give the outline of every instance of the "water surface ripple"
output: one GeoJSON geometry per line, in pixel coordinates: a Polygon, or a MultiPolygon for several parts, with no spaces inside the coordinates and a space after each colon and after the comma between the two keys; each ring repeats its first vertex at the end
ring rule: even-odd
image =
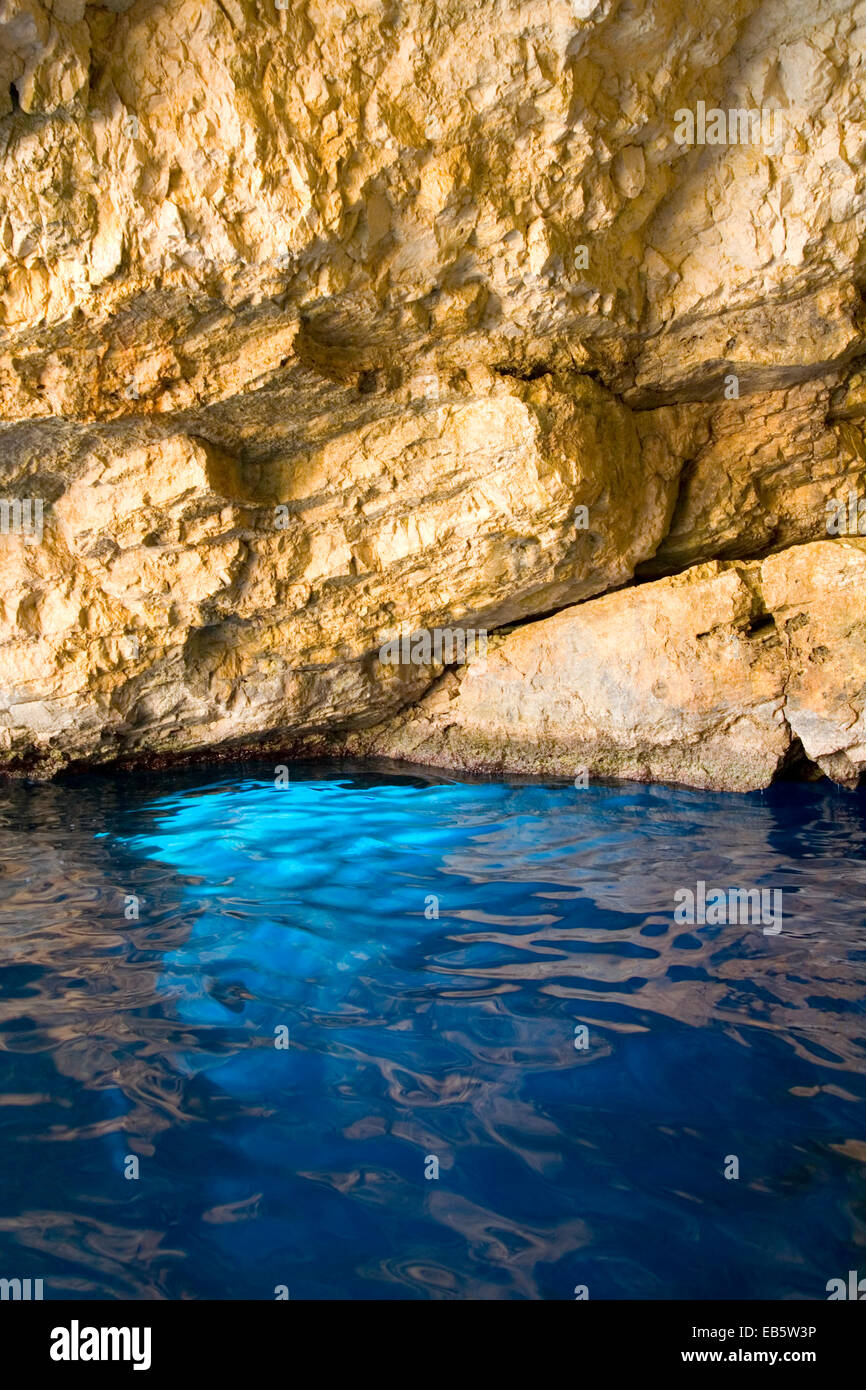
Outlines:
{"type": "Polygon", "coordinates": [[[44,1278],[46,1298],[270,1298],[284,1285],[292,1298],[570,1298],[584,1284],[591,1298],[826,1298],[826,1281],[866,1265],[866,1049],[864,1037],[866,794],[788,784],[746,797],[653,787],[457,782],[436,775],[322,766],[293,768],[289,787],[275,787],[273,767],[250,764],[228,770],[94,776],[0,792],[0,1277],[44,1278]],[[786,915],[778,937],[750,925],[680,926],[674,920],[674,892],[703,879],[713,886],[782,888],[786,915]],[[739,1180],[723,1177],[731,1155],[739,1159],[739,1180]],[[140,1177],[128,1180],[129,1156],[138,1157],[140,1177]]]}

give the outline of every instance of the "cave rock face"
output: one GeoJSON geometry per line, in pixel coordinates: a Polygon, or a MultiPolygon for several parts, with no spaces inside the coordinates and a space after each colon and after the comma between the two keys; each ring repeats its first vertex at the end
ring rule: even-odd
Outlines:
{"type": "Polygon", "coordinates": [[[569,776],[579,791],[597,776],[672,781],[699,787],[749,791],[766,786],[776,774],[806,760],[842,783],[856,783],[866,761],[866,630],[861,617],[866,568],[866,542],[838,540],[803,545],[757,562],[709,562],[671,577],[581,604],[503,635],[480,658],[444,675],[424,698],[385,728],[353,740],[356,751],[465,769],[569,776]]]}
{"type": "Polygon", "coordinates": [[[141,0],[7,0],[0,9],[0,769],[46,775],[70,763],[185,755],[249,746],[350,749],[453,766],[665,779],[744,790],[807,761],[843,784],[858,781],[865,760],[861,535],[866,534],[866,392],[863,287],[866,282],[866,4],[842,0],[709,0],[697,9],[663,0],[448,0],[145,2],[141,0]],[[463,661],[458,633],[480,635],[487,656],[463,661]]]}

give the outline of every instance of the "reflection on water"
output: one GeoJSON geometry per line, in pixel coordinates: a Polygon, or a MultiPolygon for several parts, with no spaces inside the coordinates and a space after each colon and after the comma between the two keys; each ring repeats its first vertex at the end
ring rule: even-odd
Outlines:
{"type": "Polygon", "coordinates": [[[660,788],[478,783],[323,766],[293,769],[289,787],[274,787],[273,768],[245,766],[232,772],[99,776],[0,792],[0,1277],[44,1278],[46,1297],[269,1298],[284,1284],[293,1298],[570,1298],[579,1284],[593,1297],[825,1298],[827,1280],[865,1266],[864,1016],[866,795],[789,784],[747,798],[660,788]],[[673,893],[702,879],[715,885],[783,888],[786,918],[779,937],[750,926],[676,926],[673,893]],[[139,1180],[123,1177],[128,1155],[139,1157],[139,1180]],[[427,1156],[439,1158],[439,1180],[424,1179],[427,1156]],[[739,1181],[722,1176],[730,1155],[739,1158],[739,1181]],[[289,1049],[275,1047],[280,1027],[289,1028],[289,1049]],[[588,1028],[588,1047],[574,1046],[578,1026],[588,1028]]]}

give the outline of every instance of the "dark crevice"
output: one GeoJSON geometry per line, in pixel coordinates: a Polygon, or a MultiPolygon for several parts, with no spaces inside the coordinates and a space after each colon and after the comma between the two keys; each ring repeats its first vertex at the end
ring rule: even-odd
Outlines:
{"type": "Polygon", "coordinates": [[[542,363],[526,368],[520,368],[496,364],[491,369],[499,376],[526,382],[537,380],[553,374],[550,367],[542,363]]]}
{"type": "Polygon", "coordinates": [[[752,544],[731,542],[714,550],[695,551],[681,562],[657,563],[653,558],[636,566],[632,587],[685,573],[699,565],[714,562],[725,564],[738,563],[758,563],[777,553],[816,540],[826,540],[826,534],[820,534],[804,540],[779,539],[777,533],[766,538],[759,544],[752,544]]]}
{"type": "Polygon", "coordinates": [[[664,561],[657,558],[670,537],[685,507],[686,493],[697,467],[697,457],[684,460],[677,479],[677,491],[670,518],[652,556],[635,567],[635,582],[658,579],[668,574],[677,572],[676,567],[665,565],[664,561]]]}
{"type": "Polygon", "coordinates": [[[775,629],[776,626],[774,614],[764,611],[754,615],[749,624],[745,630],[746,635],[750,637],[766,633],[775,629]]]}
{"type": "Polygon", "coordinates": [[[825,775],[814,761],[808,757],[798,736],[792,734],[791,742],[786,754],[773,778],[773,783],[795,781],[800,782],[804,781],[813,782],[823,780],[825,775]]]}
{"type": "Polygon", "coordinates": [[[571,376],[590,379],[605,389],[609,394],[622,403],[622,398],[609,385],[600,369],[590,366],[565,368],[541,362],[527,367],[518,367],[501,363],[492,365],[490,370],[498,376],[523,382],[530,382],[553,376],[564,377],[571,376]]]}

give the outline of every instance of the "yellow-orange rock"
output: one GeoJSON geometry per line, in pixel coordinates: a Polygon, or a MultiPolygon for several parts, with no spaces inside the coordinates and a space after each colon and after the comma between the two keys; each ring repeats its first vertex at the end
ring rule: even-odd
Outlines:
{"type": "MultiPolygon", "coordinates": [[[[825,545],[827,502],[866,491],[863,276],[866,223],[866,130],[862,107],[866,0],[709,0],[692,10],[670,0],[466,0],[222,1],[8,0],[0,8],[0,768],[47,773],[72,761],[204,752],[262,740],[289,746],[380,726],[420,699],[441,671],[383,667],[377,649],[399,626],[498,629],[516,622],[603,601],[632,629],[632,651],[610,756],[636,775],[683,776],[720,785],[761,785],[785,756],[785,735],[747,693],[752,677],[771,690],[782,653],[734,621],[725,725],[698,641],[718,609],[755,589],[756,568],[804,544],[828,593],[842,585],[856,546],[825,545]],[[680,693],[666,705],[644,677],[667,658],[663,628],[676,594],[682,604],[680,693]],[[723,115],[725,142],[680,138],[697,109],[723,115]],[[42,541],[24,535],[15,519],[26,499],[44,506],[42,541]],[[622,761],[622,729],[635,730],[634,760],[622,761]],[[674,757],[674,709],[688,756],[674,757]]],[[[860,767],[859,732],[841,743],[836,726],[855,693],[842,665],[828,660],[824,687],[790,647],[782,662],[792,704],[822,767],[849,781],[860,767]]],[[[845,621],[813,591],[814,630],[845,621]]]]}
{"type": "Polygon", "coordinates": [[[348,739],[347,750],[476,771],[489,771],[658,780],[746,791],[766,786],[793,755],[804,756],[837,781],[856,782],[866,760],[866,617],[861,599],[866,571],[866,541],[837,540],[796,547],[757,563],[711,562],[666,579],[589,601],[501,636],[486,657],[447,673],[418,704],[382,729],[348,739]]]}

